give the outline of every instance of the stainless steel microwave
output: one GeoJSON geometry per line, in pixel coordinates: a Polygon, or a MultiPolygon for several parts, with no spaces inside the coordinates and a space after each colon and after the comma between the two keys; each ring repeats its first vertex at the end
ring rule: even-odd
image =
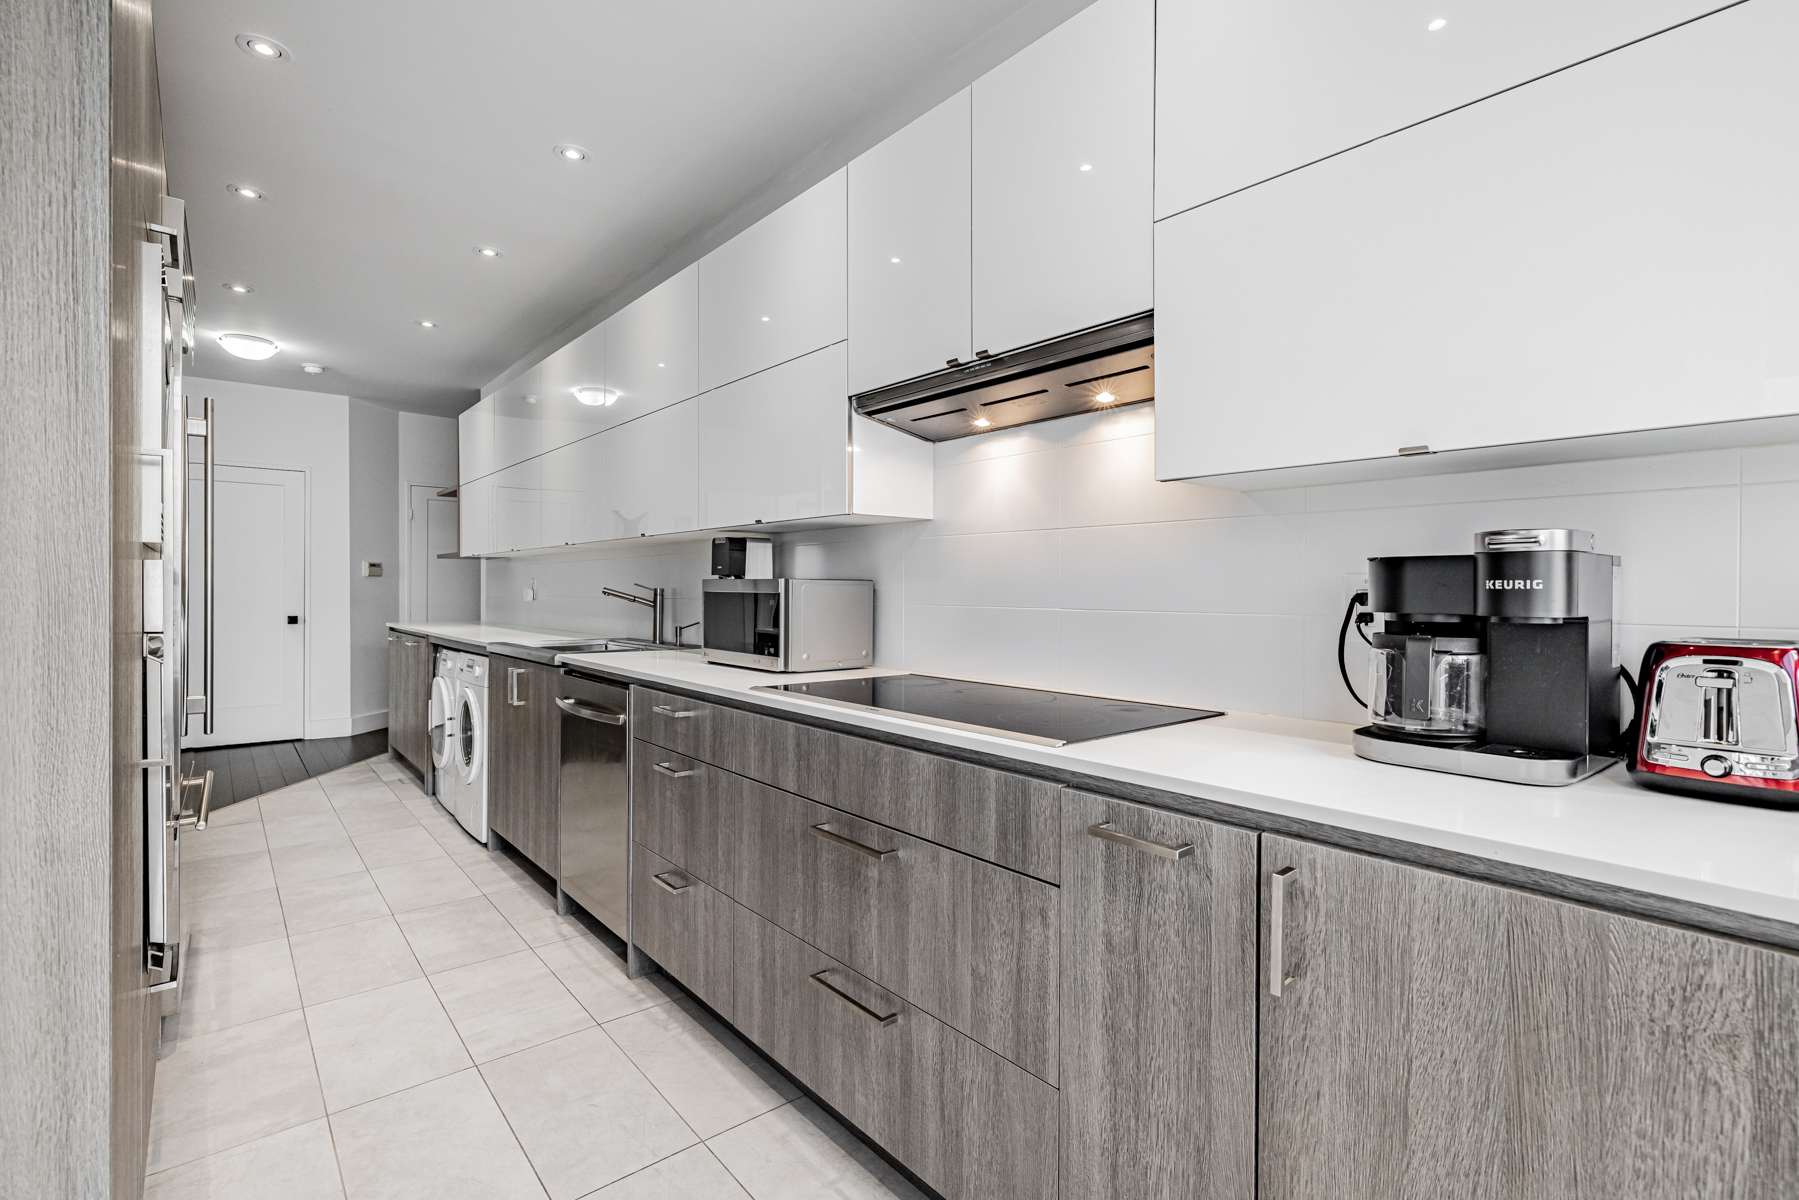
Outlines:
{"type": "Polygon", "coordinates": [[[782,672],[800,672],[873,666],[873,582],[866,580],[764,579],[715,578],[702,580],[704,658],[721,664],[782,672]]]}

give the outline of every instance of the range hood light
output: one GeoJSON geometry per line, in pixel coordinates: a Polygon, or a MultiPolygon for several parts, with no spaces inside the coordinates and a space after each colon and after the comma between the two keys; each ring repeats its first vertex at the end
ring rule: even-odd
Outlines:
{"type": "Polygon", "coordinates": [[[1096,402],[1100,404],[1109,404],[1114,403],[1117,397],[1110,391],[1101,391],[1095,398],[1096,402]]]}

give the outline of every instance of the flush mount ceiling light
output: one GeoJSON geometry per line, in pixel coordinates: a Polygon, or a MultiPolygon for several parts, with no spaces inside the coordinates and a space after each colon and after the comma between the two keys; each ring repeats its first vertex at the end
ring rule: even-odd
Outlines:
{"type": "Polygon", "coordinates": [[[570,144],[560,144],[555,146],[553,152],[558,158],[568,161],[584,161],[590,156],[584,148],[570,144]]]}
{"type": "Polygon", "coordinates": [[[279,345],[268,339],[252,335],[237,333],[224,333],[217,336],[217,341],[221,347],[234,356],[250,360],[261,360],[269,358],[280,350],[279,345]]]}
{"type": "Polygon", "coordinates": [[[429,329],[437,327],[437,323],[429,320],[420,320],[416,322],[419,326],[429,329]]]}
{"type": "Polygon", "coordinates": [[[251,34],[239,34],[235,40],[237,45],[243,52],[256,59],[270,62],[291,60],[291,53],[281,44],[269,38],[251,34]]]}
{"type": "Polygon", "coordinates": [[[501,256],[501,252],[496,248],[485,246],[477,246],[472,249],[478,255],[487,258],[496,258],[501,256]]]}
{"type": "Polygon", "coordinates": [[[588,386],[573,388],[573,393],[580,403],[592,406],[609,406],[615,403],[618,398],[618,393],[600,387],[588,386]]]}
{"type": "Polygon", "coordinates": [[[255,289],[247,285],[232,283],[227,283],[222,285],[226,290],[240,294],[249,294],[253,293],[255,289]]]}
{"type": "Polygon", "coordinates": [[[302,370],[307,374],[316,376],[324,373],[326,368],[322,365],[317,363],[301,363],[302,370]]]}
{"type": "Polygon", "coordinates": [[[262,190],[248,185],[238,184],[228,184],[227,191],[232,195],[249,200],[262,200],[266,198],[266,194],[262,190]]]}
{"type": "Polygon", "coordinates": [[[1438,18],[1431,21],[1427,27],[1427,31],[1434,32],[1441,30],[1448,24],[1445,18],[1438,18]]]}
{"type": "Polygon", "coordinates": [[[525,395],[523,398],[526,403],[535,405],[539,401],[539,397],[535,395],[525,395]]]}

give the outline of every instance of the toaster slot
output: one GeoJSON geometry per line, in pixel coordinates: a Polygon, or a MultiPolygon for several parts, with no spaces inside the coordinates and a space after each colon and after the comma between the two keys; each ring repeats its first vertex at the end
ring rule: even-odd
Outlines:
{"type": "Polygon", "coordinates": [[[1736,745],[1738,741],[1736,702],[1737,680],[1735,672],[1711,667],[1699,675],[1695,682],[1702,690],[1701,741],[1723,745],[1736,745]]]}

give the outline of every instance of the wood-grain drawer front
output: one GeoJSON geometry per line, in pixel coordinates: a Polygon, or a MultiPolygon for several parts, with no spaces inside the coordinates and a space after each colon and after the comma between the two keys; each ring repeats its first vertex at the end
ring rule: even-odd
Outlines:
{"type": "Polygon", "coordinates": [[[1056,1083],[1058,1058],[1057,975],[1059,913],[1056,887],[778,790],[763,788],[754,805],[743,812],[743,852],[735,894],[740,902],[1048,1082],[1056,1083]]]}
{"type": "Polygon", "coordinates": [[[1054,883],[1060,870],[1060,788],[1055,784],[775,717],[634,688],[636,735],[733,772],[1054,883]]]}
{"type": "Polygon", "coordinates": [[[758,785],[696,759],[671,752],[639,739],[633,746],[633,840],[717,889],[731,894],[736,871],[738,810],[745,804],[743,792],[758,785]]]}
{"type": "Polygon", "coordinates": [[[935,1190],[955,1200],[1051,1200],[1057,1193],[1057,1090],[741,906],[737,907],[738,1028],[935,1190]]]}
{"type": "Polygon", "coordinates": [[[735,931],[730,898],[642,846],[633,845],[632,915],[632,941],[671,975],[728,1020],[733,1020],[735,970],[732,944],[735,931]]]}

